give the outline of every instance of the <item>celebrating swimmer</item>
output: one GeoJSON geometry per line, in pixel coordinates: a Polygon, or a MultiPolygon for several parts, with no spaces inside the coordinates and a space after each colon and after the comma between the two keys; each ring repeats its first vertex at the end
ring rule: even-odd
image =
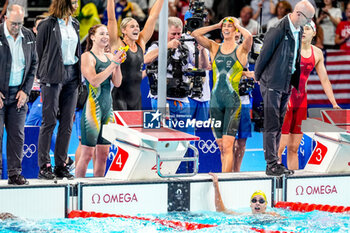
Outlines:
{"type": "Polygon", "coordinates": [[[231,17],[226,17],[217,24],[210,26],[200,28],[194,31],[192,35],[201,45],[210,51],[211,61],[213,61],[213,88],[211,93],[210,110],[210,117],[222,122],[221,127],[214,129],[216,140],[221,152],[222,172],[231,172],[233,167],[233,146],[239,125],[241,109],[241,103],[238,90],[238,86],[242,75],[243,69],[246,65],[248,60],[248,55],[252,45],[252,37],[251,33],[240,25],[238,19],[231,17]],[[221,29],[224,41],[221,45],[216,42],[205,37],[204,34],[216,29],[221,29]],[[244,39],[242,45],[236,45],[235,36],[239,32],[243,35],[244,39]]]}
{"type": "MultiPolygon", "coordinates": [[[[274,216],[280,216],[278,213],[274,212],[266,212],[267,204],[267,199],[265,193],[261,191],[257,191],[252,194],[252,195],[250,199],[250,207],[253,215],[254,214],[268,214],[274,216]]],[[[213,184],[215,192],[215,203],[216,211],[221,212],[228,214],[234,215],[247,214],[245,213],[240,213],[230,210],[226,208],[221,197],[221,194],[219,188],[218,180],[218,176],[214,173],[210,173],[208,174],[212,176],[213,184]]]]}
{"type": "Polygon", "coordinates": [[[113,52],[119,49],[120,47],[129,46],[127,53],[127,59],[121,66],[123,81],[120,87],[114,87],[112,92],[113,104],[113,110],[141,110],[141,92],[140,87],[142,79],[142,74],[141,70],[144,60],[145,47],[147,42],[149,41],[153,33],[156,22],[161,10],[164,0],[157,0],[151,10],[148,18],[142,31],[140,29],[138,22],[134,19],[130,17],[127,17],[123,19],[120,25],[120,29],[124,38],[120,38],[118,34],[118,23],[115,14],[115,0],[108,0],[107,4],[108,24],[108,30],[110,37],[110,43],[111,51],[113,52]]]}

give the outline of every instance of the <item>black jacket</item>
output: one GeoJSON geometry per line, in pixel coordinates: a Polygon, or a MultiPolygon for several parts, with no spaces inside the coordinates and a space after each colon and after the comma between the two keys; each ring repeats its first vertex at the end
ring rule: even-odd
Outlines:
{"type": "MultiPolygon", "coordinates": [[[[40,22],[38,28],[38,32],[36,40],[37,44],[37,50],[39,61],[38,73],[37,76],[41,83],[48,83],[53,84],[62,83],[66,75],[63,60],[61,46],[62,41],[60,29],[57,18],[52,16],[50,16],[40,22]]],[[[77,34],[78,38],[78,44],[76,49],[75,54],[79,59],[78,63],[79,67],[79,82],[81,81],[80,60],[81,53],[81,49],[79,35],[79,22],[73,17],[72,24],[77,34]]]]}
{"type": "MultiPolygon", "coordinates": [[[[35,38],[33,33],[28,29],[23,26],[21,30],[24,37],[22,40],[22,46],[25,59],[25,69],[23,78],[20,86],[20,90],[22,90],[29,96],[33,83],[35,74],[36,74],[38,64],[37,59],[37,55],[35,47],[35,38]]],[[[4,22],[0,26],[0,91],[7,99],[8,95],[9,82],[11,70],[12,58],[9,45],[6,37],[4,31],[4,22]]]]}
{"type": "Polygon", "coordinates": [[[295,66],[296,69],[292,76],[292,68],[295,44],[294,37],[289,25],[288,14],[275,26],[273,27],[266,33],[262,49],[255,66],[255,76],[257,81],[268,88],[289,93],[290,89],[290,84],[298,90],[300,75],[300,63],[301,57],[300,55],[303,30],[302,27],[299,34],[299,47],[297,53],[296,63],[295,66]]]}

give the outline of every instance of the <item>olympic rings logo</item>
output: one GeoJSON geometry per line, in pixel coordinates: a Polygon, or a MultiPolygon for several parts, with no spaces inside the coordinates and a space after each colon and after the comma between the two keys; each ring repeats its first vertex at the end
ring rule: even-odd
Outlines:
{"type": "Polygon", "coordinates": [[[31,158],[36,151],[37,149],[35,144],[30,144],[29,146],[26,144],[24,144],[23,151],[23,155],[29,159],[30,158],[31,158]]]}
{"type": "Polygon", "coordinates": [[[215,141],[209,140],[203,141],[205,140],[200,140],[198,143],[198,147],[202,152],[206,154],[206,153],[210,152],[211,153],[215,153],[219,148],[216,143],[215,141]]]}

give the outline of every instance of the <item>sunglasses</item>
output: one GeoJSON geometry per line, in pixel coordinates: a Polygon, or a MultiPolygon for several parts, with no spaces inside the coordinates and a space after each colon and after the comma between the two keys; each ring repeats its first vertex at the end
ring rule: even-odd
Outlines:
{"type": "Polygon", "coordinates": [[[254,197],[251,201],[252,203],[256,203],[259,202],[260,204],[264,204],[265,202],[265,200],[264,199],[260,199],[258,200],[255,198],[254,197]]]}

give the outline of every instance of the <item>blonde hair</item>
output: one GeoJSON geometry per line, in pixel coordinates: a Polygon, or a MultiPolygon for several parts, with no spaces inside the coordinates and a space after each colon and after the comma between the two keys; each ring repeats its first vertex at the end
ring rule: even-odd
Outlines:
{"type": "Polygon", "coordinates": [[[168,20],[168,27],[170,28],[172,26],[180,28],[183,28],[183,24],[180,18],[176,17],[169,17],[168,20]]]}
{"type": "Polygon", "coordinates": [[[121,29],[125,29],[127,26],[127,24],[133,20],[135,20],[135,19],[131,17],[127,17],[125,18],[121,21],[120,26],[121,29]]]}

